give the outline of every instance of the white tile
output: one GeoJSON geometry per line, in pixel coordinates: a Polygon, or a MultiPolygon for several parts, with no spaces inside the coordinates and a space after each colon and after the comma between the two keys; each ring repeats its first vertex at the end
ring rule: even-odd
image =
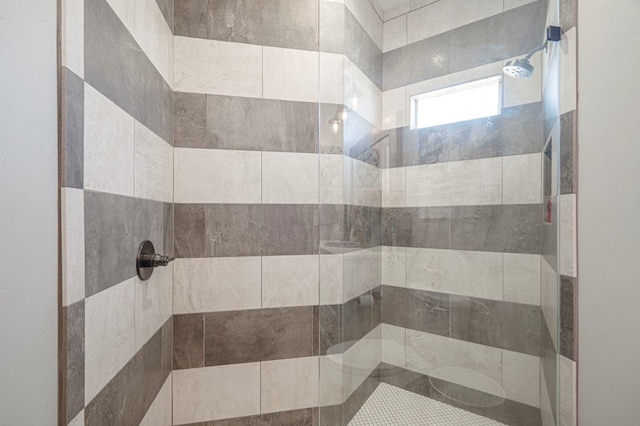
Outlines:
{"type": "Polygon", "coordinates": [[[107,0],[107,2],[111,7],[115,13],[125,26],[131,34],[134,34],[134,27],[135,23],[134,19],[135,15],[135,10],[134,3],[129,0],[107,0]]]}
{"type": "Polygon", "coordinates": [[[260,413],[260,363],[247,363],[240,364],[181,370],[173,371],[173,424],[176,425],[255,415],[260,413]]]}
{"type": "Polygon", "coordinates": [[[504,253],[504,300],[514,302],[535,305],[540,305],[541,265],[541,255],[524,254],[504,253]]]}
{"type": "Polygon", "coordinates": [[[81,78],[84,78],[84,0],[62,0],[60,7],[61,12],[60,31],[61,64],[72,71],[81,78]]]}
{"type": "Polygon", "coordinates": [[[342,397],[343,379],[342,368],[343,370],[342,353],[327,355],[319,357],[319,405],[322,407],[340,404],[344,403],[342,397]]]}
{"type": "Polygon", "coordinates": [[[175,36],[174,41],[174,91],[260,98],[262,94],[262,47],[255,45],[175,36]]]}
{"type": "Polygon", "coordinates": [[[407,20],[407,16],[406,14],[384,22],[383,27],[383,52],[387,52],[406,45],[407,20]]]}
{"type": "Polygon", "coordinates": [[[134,355],[134,277],[121,283],[85,299],[85,401],[91,401],[97,394],[134,355]]]}
{"type": "Polygon", "coordinates": [[[319,270],[320,286],[320,305],[342,304],[343,282],[343,256],[338,254],[323,254],[319,256],[319,270]]]}
{"type": "Polygon", "coordinates": [[[558,294],[559,290],[558,275],[548,263],[544,257],[542,257],[541,280],[541,304],[543,315],[543,320],[545,320],[548,328],[555,348],[558,348],[557,333],[553,331],[558,330],[558,321],[559,301],[558,294]]]}
{"type": "Polygon", "coordinates": [[[248,257],[235,257],[176,259],[175,264],[174,293],[174,314],[251,309],[259,309],[261,305],[261,257],[248,257]]]}
{"type": "Polygon", "coordinates": [[[371,4],[368,0],[343,0],[346,6],[378,47],[382,51],[383,39],[383,30],[382,21],[371,4]]]}
{"type": "Polygon", "coordinates": [[[174,200],[178,203],[261,203],[261,152],[186,148],[175,148],[174,153],[174,200]]]}
{"type": "Polygon", "coordinates": [[[364,293],[377,287],[381,284],[381,261],[382,251],[380,247],[370,248],[372,249],[359,250],[350,252],[343,255],[344,262],[343,267],[344,272],[343,295],[343,303],[363,294],[364,293]]]}
{"type": "Polygon", "coordinates": [[[382,92],[382,129],[392,129],[410,125],[409,121],[408,100],[405,86],[382,92]]]}
{"type": "Polygon", "coordinates": [[[398,17],[409,12],[410,10],[410,2],[402,2],[402,3],[384,12],[384,20],[385,22],[398,17]]]}
{"type": "Polygon", "coordinates": [[[112,102],[88,84],[85,83],[84,154],[84,189],[134,196],[134,119],[112,102]]]}
{"type": "Polygon", "coordinates": [[[502,253],[449,250],[414,248],[406,248],[406,286],[410,288],[484,298],[495,300],[503,300],[503,260],[502,253]]]}
{"type": "Polygon", "coordinates": [[[503,163],[503,204],[540,204],[542,195],[542,156],[538,153],[532,154],[502,157],[503,163]]]}
{"type": "Polygon", "coordinates": [[[577,84],[576,69],[577,55],[576,28],[574,27],[568,31],[563,35],[562,40],[559,45],[560,49],[560,114],[575,110],[577,106],[577,84]]]}
{"type": "Polygon", "coordinates": [[[350,102],[350,108],[356,111],[360,116],[364,118],[376,127],[381,127],[381,112],[382,92],[355,64],[345,57],[344,76],[345,100],[352,100],[355,93],[358,98],[357,105],[353,106],[353,102],[350,102]]]}
{"type": "Polygon", "coordinates": [[[405,334],[406,330],[404,328],[382,323],[381,331],[382,355],[382,361],[389,364],[405,368],[405,334]]]}
{"type": "Polygon", "coordinates": [[[319,259],[317,255],[300,255],[296,256],[262,256],[262,308],[317,305],[319,301],[319,259]]]}
{"type": "Polygon", "coordinates": [[[265,46],[263,52],[264,59],[263,64],[264,98],[297,101],[318,102],[319,75],[319,59],[318,52],[271,47],[265,46]]]}
{"type": "Polygon", "coordinates": [[[502,203],[502,157],[492,158],[406,167],[406,206],[494,205],[502,203]]]}
{"type": "Polygon", "coordinates": [[[295,203],[310,204],[318,203],[318,184],[319,180],[318,171],[319,159],[318,154],[278,152],[262,152],[262,203],[278,203],[291,204],[295,203]]]}
{"type": "Polygon", "coordinates": [[[324,52],[319,52],[319,102],[323,103],[340,104],[344,104],[344,55],[324,52]]]}
{"type": "Polygon", "coordinates": [[[382,186],[382,207],[405,207],[405,167],[398,167],[396,168],[386,168],[381,170],[382,186]]]}
{"type": "Polygon", "coordinates": [[[577,367],[575,362],[563,356],[558,356],[559,384],[559,410],[560,426],[577,426],[577,376],[576,371],[577,367]]]}
{"type": "Polygon", "coordinates": [[[410,10],[412,11],[423,7],[441,0],[410,0],[410,10]]]}
{"type": "Polygon", "coordinates": [[[560,255],[560,274],[573,277],[577,277],[577,250],[576,245],[577,239],[576,194],[564,194],[560,196],[559,204],[560,210],[560,239],[559,243],[560,255]]]}
{"type": "Polygon", "coordinates": [[[351,346],[344,352],[343,357],[344,370],[343,379],[344,386],[343,391],[343,399],[346,400],[370,375],[374,371],[381,361],[381,325],[379,325],[370,332],[351,346]]]}
{"type": "Polygon", "coordinates": [[[266,413],[292,410],[318,406],[318,383],[319,361],[317,357],[300,358],[261,362],[261,412],[266,413]]]}
{"type": "Polygon", "coordinates": [[[540,358],[535,356],[504,350],[503,353],[503,387],[508,399],[513,400],[535,407],[540,407],[540,388],[539,384],[540,366],[540,358]]]}
{"type": "Polygon", "coordinates": [[[173,34],[166,21],[158,5],[155,0],[134,0],[135,6],[135,39],[149,59],[170,87],[173,87],[173,34]]]}
{"type": "Polygon", "coordinates": [[[382,246],[382,284],[400,287],[406,287],[406,253],[404,247],[400,247],[382,246]]]}
{"type": "Polygon", "coordinates": [[[165,382],[152,403],[139,425],[140,426],[172,426],[172,412],[171,408],[172,402],[172,378],[171,375],[165,380],[165,382]]]}
{"type": "Polygon", "coordinates": [[[75,418],[68,423],[68,426],[84,426],[85,424],[84,414],[84,410],[81,410],[75,418]]]}
{"type": "Polygon", "coordinates": [[[540,72],[542,65],[542,54],[539,52],[532,57],[530,62],[536,70],[532,77],[525,79],[519,79],[507,77],[503,77],[503,102],[502,107],[504,108],[542,101],[542,72],[540,72]]]}
{"type": "Polygon", "coordinates": [[[320,163],[319,188],[319,202],[322,204],[344,204],[344,160],[342,154],[320,154],[319,159],[320,163]]]}
{"type": "Polygon", "coordinates": [[[364,162],[345,156],[345,201],[347,204],[363,206],[380,207],[382,200],[381,175],[381,169],[364,162]]]}
{"type": "Polygon", "coordinates": [[[471,2],[464,0],[441,0],[427,6],[409,13],[407,23],[407,43],[410,44],[459,27],[502,13],[503,9],[503,0],[478,0],[471,2]]]}
{"type": "Polygon", "coordinates": [[[172,146],[167,143],[154,133],[138,122],[136,121],[134,125],[135,157],[134,168],[135,166],[134,193],[136,197],[150,199],[167,202],[173,202],[173,172],[174,160],[173,156],[174,150],[172,146]]]}
{"type": "Polygon", "coordinates": [[[68,306],[83,299],[85,295],[85,265],[84,210],[84,193],[82,189],[61,188],[61,262],[62,284],[62,306],[68,306]]]}
{"type": "Polygon", "coordinates": [[[142,281],[135,277],[135,350],[138,351],[172,315],[173,271],[173,263],[164,268],[156,268],[153,273],[150,279],[146,281],[142,281]]]}
{"type": "Polygon", "coordinates": [[[491,347],[422,332],[406,329],[406,360],[407,368],[414,371],[495,395],[501,393],[502,373],[502,350],[491,347]]]}
{"type": "Polygon", "coordinates": [[[540,372],[541,394],[541,408],[542,426],[556,426],[557,424],[555,420],[552,407],[547,385],[546,380],[542,367],[540,372]]]}
{"type": "Polygon", "coordinates": [[[505,11],[519,7],[537,1],[535,0],[504,0],[504,9],[505,11]]]}

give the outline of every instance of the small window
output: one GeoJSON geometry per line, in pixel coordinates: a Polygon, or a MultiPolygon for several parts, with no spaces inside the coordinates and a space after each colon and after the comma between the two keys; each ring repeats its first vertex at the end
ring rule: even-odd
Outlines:
{"type": "Polygon", "coordinates": [[[501,111],[501,90],[502,76],[496,76],[417,95],[411,96],[411,128],[422,128],[474,119],[499,115],[501,111]]]}

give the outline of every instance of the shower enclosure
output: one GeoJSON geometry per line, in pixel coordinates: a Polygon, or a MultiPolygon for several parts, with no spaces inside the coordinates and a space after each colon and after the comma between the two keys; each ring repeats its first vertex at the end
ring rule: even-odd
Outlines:
{"type": "Polygon", "coordinates": [[[383,425],[575,425],[575,107],[575,0],[66,0],[61,2],[60,138],[61,188],[60,424],[71,425],[383,425]],[[138,247],[148,239],[159,253],[176,259],[144,281],[135,276],[138,247]],[[543,48],[549,27],[561,27],[562,37],[543,48]]]}
{"type": "Polygon", "coordinates": [[[572,238],[565,237],[566,250],[560,250],[560,214],[571,236],[574,197],[573,174],[573,123],[572,82],[566,69],[575,51],[574,5],[559,0],[458,2],[442,1],[384,3],[382,11],[369,2],[346,1],[342,3],[319,1],[320,194],[319,419],[320,425],[456,424],[493,424],[526,425],[575,424],[573,395],[574,371],[573,335],[572,238]],[[447,107],[446,96],[488,79],[498,88],[469,98],[447,107]],[[439,99],[430,114],[439,116],[443,123],[421,125],[419,109],[424,99],[439,99]],[[497,110],[467,119],[460,102],[497,104],[497,110]],[[546,42],[548,26],[562,27],[563,40],[546,42]]]}

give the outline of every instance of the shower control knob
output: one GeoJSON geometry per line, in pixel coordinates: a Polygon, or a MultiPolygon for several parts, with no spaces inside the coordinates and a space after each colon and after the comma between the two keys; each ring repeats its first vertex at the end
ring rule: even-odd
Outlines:
{"type": "Polygon", "coordinates": [[[147,241],[142,242],[139,248],[136,263],[137,274],[141,280],[148,280],[152,275],[154,268],[161,266],[166,266],[175,258],[155,253],[155,249],[151,241],[145,240],[147,241]]]}

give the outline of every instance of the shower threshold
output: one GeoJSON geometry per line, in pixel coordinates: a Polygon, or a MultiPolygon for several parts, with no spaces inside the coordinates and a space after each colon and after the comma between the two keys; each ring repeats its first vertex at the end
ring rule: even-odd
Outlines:
{"type": "Polygon", "coordinates": [[[505,426],[504,424],[496,421],[434,400],[399,388],[385,383],[380,383],[351,421],[348,426],[406,426],[413,425],[436,426],[505,426]]]}

